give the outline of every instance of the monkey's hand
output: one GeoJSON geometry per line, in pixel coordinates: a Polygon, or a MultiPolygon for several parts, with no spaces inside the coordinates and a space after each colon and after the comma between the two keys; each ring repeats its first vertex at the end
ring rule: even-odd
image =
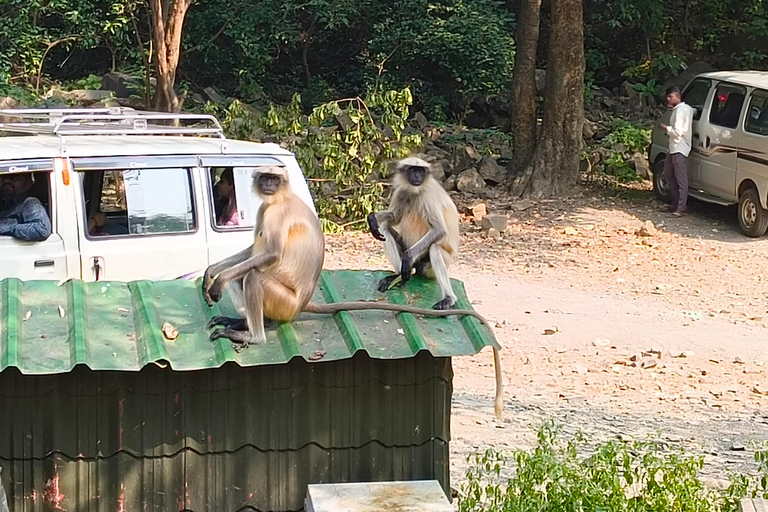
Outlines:
{"type": "Polygon", "coordinates": [[[218,302],[221,297],[221,289],[220,282],[212,277],[207,269],[204,274],[202,289],[203,296],[206,302],[209,307],[213,306],[213,302],[218,302]]]}
{"type": "Polygon", "coordinates": [[[413,262],[407,252],[406,252],[401,261],[401,279],[403,284],[407,282],[411,278],[413,262]]]}
{"type": "Polygon", "coordinates": [[[370,213],[367,217],[367,221],[372,235],[375,238],[380,241],[385,241],[386,239],[380,230],[379,226],[378,221],[374,213],[370,213]]]}

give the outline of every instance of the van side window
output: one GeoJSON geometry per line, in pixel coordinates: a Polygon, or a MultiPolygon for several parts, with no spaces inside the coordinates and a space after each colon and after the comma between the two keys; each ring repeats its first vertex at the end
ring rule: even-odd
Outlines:
{"type": "Polygon", "coordinates": [[[768,91],[763,91],[755,90],[751,96],[745,122],[745,131],[761,135],[768,135],[768,91]]]}
{"type": "Polygon", "coordinates": [[[694,116],[694,120],[699,120],[705,104],[711,85],[710,79],[696,79],[690,84],[682,94],[681,99],[688,105],[696,109],[694,116]]]}
{"type": "Polygon", "coordinates": [[[720,84],[717,88],[712,103],[710,114],[710,122],[716,125],[733,129],[737,127],[739,119],[746,95],[746,89],[742,87],[726,84],[720,84]]]}
{"type": "Polygon", "coordinates": [[[87,171],[83,173],[83,183],[87,216],[88,237],[123,236],[143,236],[156,234],[185,233],[196,231],[196,224],[192,196],[191,177],[188,169],[170,168],[168,169],[142,169],[95,171],[87,171]]]}

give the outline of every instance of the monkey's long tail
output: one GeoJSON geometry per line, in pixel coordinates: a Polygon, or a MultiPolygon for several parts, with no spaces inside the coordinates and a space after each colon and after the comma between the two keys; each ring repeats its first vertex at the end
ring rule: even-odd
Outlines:
{"type": "MultiPolygon", "coordinates": [[[[494,332],[488,321],[476,311],[467,309],[459,309],[437,310],[383,302],[348,302],[325,304],[319,304],[311,301],[302,309],[306,312],[321,314],[333,314],[343,311],[370,310],[381,310],[419,314],[426,316],[440,317],[453,316],[473,316],[482,322],[495,338],[494,332]]],[[[494,403],[494,410],[497,418],[501,420],[503,412],[503,382],[500,356],[497,347],[492,347],[493,351],[496,391],[494,403]]]]}

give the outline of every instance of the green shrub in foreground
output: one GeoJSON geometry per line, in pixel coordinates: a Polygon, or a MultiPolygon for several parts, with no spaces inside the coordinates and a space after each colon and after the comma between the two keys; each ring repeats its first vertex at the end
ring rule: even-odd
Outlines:
{"type": "Polygon", "coordinates": [[[706,488],[697,477],[703,463],[703,457],[685,455],[682,450],[668,449],[653,441],[624,443],[620,441],[609,441],[590,449],[582,436],[566,441],[558,439],[555,427],[549,422],[538,430],[538,445],[530,451],[516,450],[509,456],[493,450],[469,456],[471,467],[466,474],[466,481],[460,486],[458,502],[461,512],[736,512],[740,497],[768,496],[768,450],[757,452],[756,456],[760,469],[760,475],[733,475],[731,487],[724,491],[717,491],[706,488]]]}

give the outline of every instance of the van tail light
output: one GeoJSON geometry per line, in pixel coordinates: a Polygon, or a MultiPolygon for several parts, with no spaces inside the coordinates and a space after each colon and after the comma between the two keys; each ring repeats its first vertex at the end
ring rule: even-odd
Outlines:
{"type": "Polygon", "coordinates": [[[54,170],[61,171],[63,184],[68,187],[70,183],[70,167],[69,160],[65,158],[54,158],[54,170]]]}

